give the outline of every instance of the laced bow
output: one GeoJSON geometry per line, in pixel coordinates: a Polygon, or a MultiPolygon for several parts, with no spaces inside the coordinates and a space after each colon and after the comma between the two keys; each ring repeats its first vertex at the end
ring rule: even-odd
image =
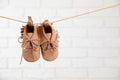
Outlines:
{"type": "Polygon", "coordinates": [[[56,42],[49,41],[47,41],[43,43],[45,47],[45,51],[49,49],[51,49],[55,50],[57,46],[55,43],[56,42]]]}
{"type": "Polygon", "coordinates": [[[26,39],[22,45],[22,48],[25,49],[31,49],[31,48],[35,50],[36,50],[37,46],[39,46],[39,41],[36,39],[26,39]],[[28,47],[29,46],[31,47],[28,47]]]}

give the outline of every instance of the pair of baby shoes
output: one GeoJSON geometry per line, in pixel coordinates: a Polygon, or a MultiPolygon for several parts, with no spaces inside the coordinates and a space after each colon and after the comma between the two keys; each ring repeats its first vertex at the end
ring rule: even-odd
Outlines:
{"type": "Polygon", "coordinates": [[[23,26],[23,28],[21,28],[21,34],[22,34],[20,38],[22,39],[22,40],[21,44],[22,42],[21,48],[22,46],[22,55],[21,60],[22,62],[22,58],[23,56],[25,60],[29,62],[33,62],[37,61],[40,57],[41,56],[40,53],[42,54],[43,59],[48,60],[46,61],[51,61],[55,60],[58,56],[58,35],[57,31],[53,28],[52,23],[51,23],[47,20],[46,20],[38,25],[39,24],[33,24],[32,18],[29,15],[28,20],[28,22],[26,26],[23,26]]]}

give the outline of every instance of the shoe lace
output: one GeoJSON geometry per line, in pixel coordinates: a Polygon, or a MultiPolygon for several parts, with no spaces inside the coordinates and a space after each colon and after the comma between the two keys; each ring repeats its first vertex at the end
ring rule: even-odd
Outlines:
{"type": "MultiPolygon", "coordinates": [[[[37,39],[27,39],[23,42],[18,41],[21,43],[23,43],[22,46],[23,49],[29,49],[33,48],[32,49],[36,51],[37,47],[38,45],[39,47],[39,40],[37,39]],[[28,48],[29,44],[31,48],[29,48],[28,48]]],[[[20,64],[22,63],[23,52],[22,54],[20,64]]]]}
{"type": "Polygon", "coordinates": [[[46,52],[48,49],[57,50],[55,49],[59,46],[56,44],[56,42],[59,37],[59,35],[57,33],[55,40],[54,41],[50,40],[46,40],[42,42],[41,43],[40,45],[44,44],[45,48],[43,48],[46,52]]]}
{"type": "Polygon", "coordinates": [[[47,49],[51,49],[55,50],[57,46],[54,42],[48,41],[46,41],[46,46],[45,51],[49,50],[47,49]]]}
{"type": "Polygon", "coordinates": [[[24,49],[32,49],[27,47],[30,45],[34,51],[35,50],[37,49],[37,46],[39,46],[39,40],[37,39],[27,39],[23,42],[22,47],[24,49]]]}

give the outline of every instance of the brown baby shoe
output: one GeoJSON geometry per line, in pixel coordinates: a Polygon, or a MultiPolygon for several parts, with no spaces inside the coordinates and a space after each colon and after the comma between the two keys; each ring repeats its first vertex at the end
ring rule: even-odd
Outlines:
{"type": "MultiPolygon", "coordinates": [[[[28,22],[26,26],[24,26],[24,29],[23,27],[21,33],[23,33],[21,38],[23,39],[22,44],[22,55],[26,61],[30,62],[34,62],[38,60],[40,57],[40,49],[39,42],[38,38],[39,40],[38,36],[37,31],[38,26],[33,25],[33,23],[31,17],[28,17],[28,22]]],[[[22,62],[22,57],[21,60],[22,62]]]]}
{"type": "Polygon", "coordinates": [[[52,24],[47,21],[49,20],[46,20],[39,26],[38,31],[39,38],[41,38],[41,42],[40,40],[41,44],[40,47],[41,45],[41,52],[44,59],[48,61],[52,61],[56,59],[58,55],[58,34],[55,30],[55,28],[54,30],[52,24]]]}

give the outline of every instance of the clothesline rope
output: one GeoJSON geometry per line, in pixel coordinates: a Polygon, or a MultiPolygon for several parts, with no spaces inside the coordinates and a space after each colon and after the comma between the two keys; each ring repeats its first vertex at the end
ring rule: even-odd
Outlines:
{"type": "Polygon", "coordinates": [[[66,20],[78,17],[86,15],[100,11],[108,9],[115,7],[116,7],[120,6],[120,4],[116,4],[114,5],[109,6],[102,8],[101,8],[87,12],[79,14],[74,16],[68,17],[61,19],[59,19],[57,20],[51,22],[54,23],[66,20]]]}
{"type": "MultiPolygon", "coordinates": [[[[116,4],[112,5],[105,7],[94,10],[80,14],[68,17],[61,19],[59,19],[57,20],[51,22],[54,23],[62,21],[67,20],[78,17],[86,15],[100,11],[101,11],[115,7],[116,7],[120,6],[120,4],[116,4]]],[[[28,22],[17,19],[12,18],[3,16],[0,16],[0,18],[2,18],[10,20],[19,22],[23,23],[27,23],[28,22]]]]}
{"type": "Polygon", "coordinates": [[[2,18],[10,20],[19,22],[24,23],[28,23],[26,22],[21,20],[8,17],[2,16],[0,16],[0,18],[2,18]]]}

